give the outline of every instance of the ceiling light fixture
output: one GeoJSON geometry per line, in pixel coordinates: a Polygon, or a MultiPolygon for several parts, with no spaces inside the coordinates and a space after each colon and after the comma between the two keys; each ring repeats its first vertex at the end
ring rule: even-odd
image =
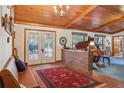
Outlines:
{"type": "Polygon", "coordinates": [[[69,5],[54,5],[53,8],[56,15],[61,17],[66,16],[68,15],[70,7],[69,5]]]}

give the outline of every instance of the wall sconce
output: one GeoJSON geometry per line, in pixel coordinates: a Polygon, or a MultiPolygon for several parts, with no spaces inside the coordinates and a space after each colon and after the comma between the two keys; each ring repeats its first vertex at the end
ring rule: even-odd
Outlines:
{"type": "Polygon", "coordinates": [[[5,14],[5,15],[1,17],[1,21],[2,27],[4,27],[6,32],[7,32],[11,37],[12,33],[14,27],[12,15],[12,7],[7,8],[10,9],[10,16],[7,15],[9,14],[5,14]]]}
{"type": "Polygon", "coordinates": [[[6,13],[3,17],[2,15],[2,22],[1,20],[2,24],[2,27],[4,27],[6,32],[10,35],[12,34],[13,25],[12,21],[12,17],[8,17],[8,15],[6,13]]]}

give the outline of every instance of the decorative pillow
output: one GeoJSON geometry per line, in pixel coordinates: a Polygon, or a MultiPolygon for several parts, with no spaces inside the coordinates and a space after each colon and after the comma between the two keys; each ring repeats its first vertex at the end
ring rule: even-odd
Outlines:
{"type": "Polygon", "coordinates": [[[15,61],[18,71],[20,72],[24,71],[26,67],[25,66],[24,62],[22,60],[18,59],[17,58],[16,63],[15,61]]]}

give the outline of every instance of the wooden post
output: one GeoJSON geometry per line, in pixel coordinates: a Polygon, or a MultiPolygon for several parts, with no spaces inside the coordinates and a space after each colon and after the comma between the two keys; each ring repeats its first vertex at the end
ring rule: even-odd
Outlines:
{"type": "Polygon", "coordinates": [[[89,58],[88,71],[91,72],[92,72],[93,68],[92,55],[92,53],[89,48],[88,52],[89,50],[88,54],[89,52],[89,58]]]}
{"type": "Polygon", "coordinates": [[[12,56],[14,56],[14,42],[15,36],[15,32],[13,30],[12,35],[12,56]]]}

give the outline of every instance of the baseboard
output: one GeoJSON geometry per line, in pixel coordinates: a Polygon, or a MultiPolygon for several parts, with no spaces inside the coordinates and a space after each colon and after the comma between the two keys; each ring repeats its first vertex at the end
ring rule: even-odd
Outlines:
{"type": "Polygon", "coordinates": [[[32,64],[28,64],[27,62],[27,66],[31,66],[42,65],[49,64],[53,64],[58,62],[62,62],[62,60],[56,60],[58,61],[48,63],[44,63],[32,64]]]}
{"type": "Polygon", "coordinates": [[[56,62],[62,62],[62,60],[56,60],[56,62]]]}

